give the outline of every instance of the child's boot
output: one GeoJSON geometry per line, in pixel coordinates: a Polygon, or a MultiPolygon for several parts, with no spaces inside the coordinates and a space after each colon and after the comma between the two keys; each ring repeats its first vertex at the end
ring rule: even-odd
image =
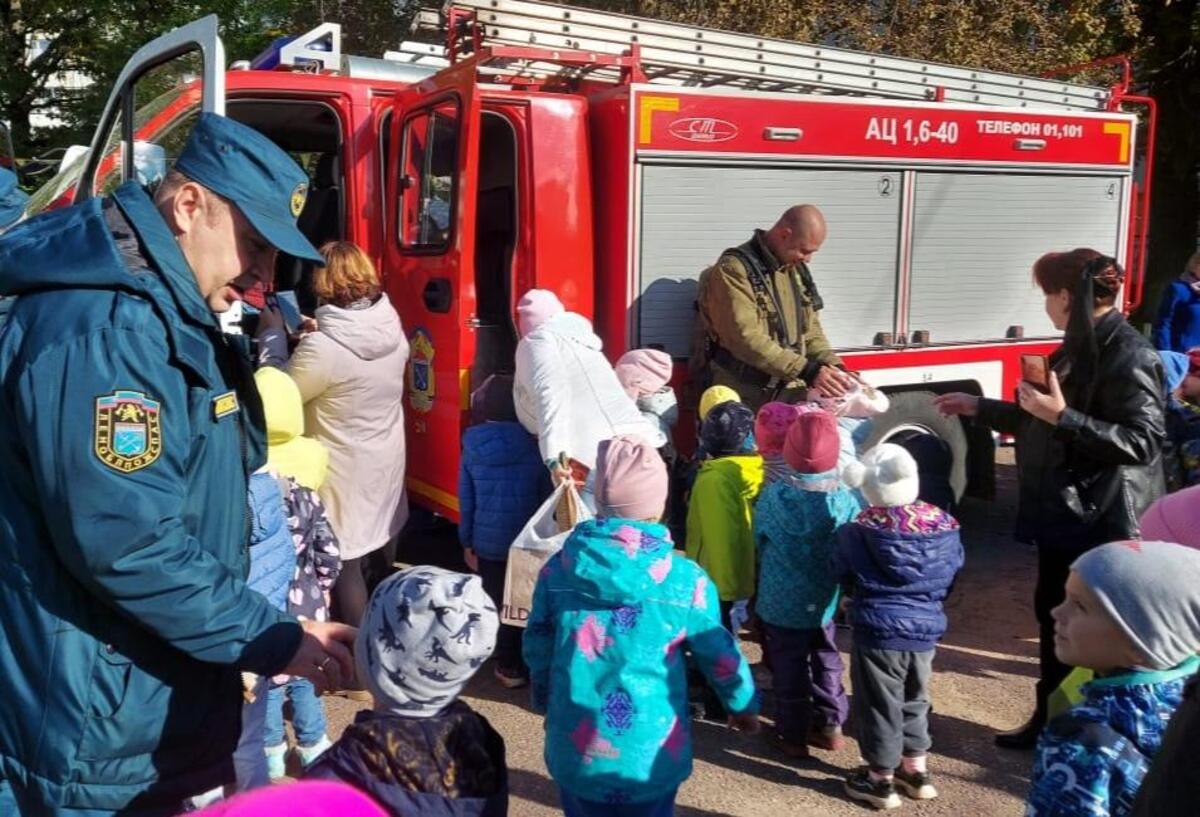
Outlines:
{"type": "Polygon", "coordinates": [[[302,766],[306,768],[319,758],[322,754],[332,746],[332,744],[327,735],[322,735],[318,742],[310,746],[298,746],[297,750],[302,766]]]}
{"type": "Polygon", "coordinates": [[[288,747],[287,743],[285,742],[277,745],[265,747],[265,753],[267,760],[268,775],[271,781],[277,781],[285,777],[286,773],[286,758],[288,747]]]}

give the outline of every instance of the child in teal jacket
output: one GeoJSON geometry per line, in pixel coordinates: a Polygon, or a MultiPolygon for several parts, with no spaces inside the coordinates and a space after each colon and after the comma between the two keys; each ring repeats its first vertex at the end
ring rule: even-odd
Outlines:
{"type": "Polygon", "coordinates": [[[738,728],[756,732],[758,703],[748,665],[731,634],[720,623],[716,587],[700,566],[674,554],[667,528],[659,523],[667,497],[667,469],[650,441],[622,436],[600,445],[595,487],[600,518],[581,523],[546,566],[537,584],[524,641],[524,657],[530,671],[534,707],[546,712],[545,761],[558,786],[566,816],[671,814],[677,788],[691,774],[692,760],[684,651],[689,649],[738,728]]]}

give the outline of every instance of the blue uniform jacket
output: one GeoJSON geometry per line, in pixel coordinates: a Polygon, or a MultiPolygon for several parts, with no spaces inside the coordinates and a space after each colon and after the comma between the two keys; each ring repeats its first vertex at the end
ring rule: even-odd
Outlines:
{"type": "Polygon", "coordinates": [[[1154,324],[1151,338],[1154,345],[1159,350],[1186,353],[1191,349],[1200,346],[1200,295],[1185,282],[1177,279],[1170,283],[1164,291],[1156,320],[1154,324]]]}
{"type": "Polygon", "coordinates": [[[460,516],[459,536],[463,546],[474,549],[481,558],[499,561],[505,560],[512,542],[552,491],[549,473],[541,458],[536,439],[517,422],[490,422],[468,428],[464,435],[459,482],[460,516]]]}
{"type": "Polygon", "coordinates": [[[0,664],[0,777],[23,789],[27,800],[77,809],[120,810],[136,800],[139,808],[168,807],[233,778],[231,755],[240,732],[241,669],[270,676],[285,667],[301,638],[300,626],[246,585],[249,521],[246,478],[265,461],[262,411],[246,359],[222,335],[173,236],[142,189],[127,183],[109,200],[96,199],[25,222],[0,238],[0,294],[19,296],[0,335],[0,664]]]}
{"type": "Polygon", "coordinates": [[[1182,702],[1185,686],[1200,666],[1200,659],[1194,657],[1168,671],[1129,671],[1095,680],[1083,685],[1084,700],[1047,724],[1039,739],[1026,808],[1026,817],[1120,817],[1131,814],[1137,793],[1160,746],[1171,717],[1182,702]]]}

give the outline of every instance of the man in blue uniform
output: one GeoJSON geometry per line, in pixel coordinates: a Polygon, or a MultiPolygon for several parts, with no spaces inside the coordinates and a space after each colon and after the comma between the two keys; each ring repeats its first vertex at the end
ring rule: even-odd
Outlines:
{"type": "Polygon", "coordinates": [[[133,181],[111,195],[30,220],[0,237],[0,295],[19,296],[0,335],[0,774],[0,813],[26,815],[174,815],[194,796],[231,782],[243,698],[240,672],[300,674],[329,689],[352,679],[352,627],[293,620],[246,587],[248,534],[247,476],[265,462],[262,410],[246,356],[220,332],[213,313],[223,311],[247,288],[271,275],[276,249],[320,263],[320,257],[294,225],[307,191],[307,177],[283,151],[255,131],[218,115],[203,114],[154,201],[133,181]]]}

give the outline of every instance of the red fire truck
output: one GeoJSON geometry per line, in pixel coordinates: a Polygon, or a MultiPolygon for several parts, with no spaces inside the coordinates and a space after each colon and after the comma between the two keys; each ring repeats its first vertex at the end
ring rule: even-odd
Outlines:
{"type": "MultiPolygon", "coordinates": [[[[226,67],[215,18],[206,18],[151,43],[136,54],[118,80],[89,152],[37,197],[32,207],[96,195],[139,171],[135,148],[151,144],[168,167],[198,110],[219,111],[259,129],[301,161],[313,178],[300,226],[315,243],[342,237],[359,243],[376,260],[412,343],[407,408],[410,495],[431,510],[455,519],[458,452],[469,391],[488,373],[512,367],[515,300],[530,287],[552,288],[569,308],[592,318],[611,358],[637,346],[659,345],[683,364],[689,352],[697,277],[721,253],[798,202],[816,203],[827,216],[830,237],[812,267],[826,304],[822,324],[850,367],[892,394],[892,409],[877,424],[875,440],[919,433],[940,436],[954,456],[950,479],[955,489],[989,490],[994,447],[990,433],[936,416],[931,394],[959,389],[1001,398],[1012,394],[1022,353],[1046,353],[1058,342],[1029,274],[1032,260],[1045,251],[1087,245],[1125,260],[1131,272],[1124,303],[1130,309],[1141,299],[1151,161],[1153,100],[1131,95],[1128,63],[1113,87],[1096,87],[774,40],[523,0],[456,0],[421,19],[448,32],[446,48],[409,44],[385,60],[341,55],[337,25],[325,25],[248,63],[226,67]],[[162,66],[180,58],[190,67],[181,90],[163,89],[162,66]]],[[[280,258],[277,285],[293,289],[311,273],[293,258],[280,258]]]]}

